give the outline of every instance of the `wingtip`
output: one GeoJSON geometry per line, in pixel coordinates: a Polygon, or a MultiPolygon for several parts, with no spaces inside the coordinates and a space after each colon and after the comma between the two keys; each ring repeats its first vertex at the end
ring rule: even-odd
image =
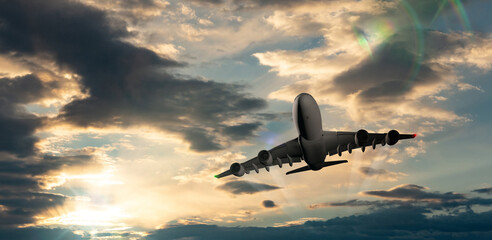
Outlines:
{"type": "Polygon", "coordinates": [[[214,178],[219,178],[218,175],[214,175],[214,178]]]}
{"type": "Polygon", "coordinates": [[[415,132],[412,136],[412,138],[416,138],[417,136],[417,134],[415,132]]]}

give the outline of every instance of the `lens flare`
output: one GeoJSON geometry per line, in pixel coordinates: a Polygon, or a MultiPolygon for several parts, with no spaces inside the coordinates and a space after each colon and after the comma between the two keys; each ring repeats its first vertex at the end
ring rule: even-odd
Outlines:
{"type": "Polygon", "coordinates": [[[378,19],[375,24],[376,25],[375,28],[376,29],[375,36],[377,41],[383,41],[387,39],[392,36],[395,32],[395,27],[393,22],[388,19],[378,19]]]}
{"type": "Polygon", "coordinates": [[[352,29],[357,40],[359,45],[370,55],[371,59],[373,59],[373,55],[367,39],[363,32],[361,30],[354,26],[352,26],[352,29]]]}
{"type": "Polygon", "coordinates": [[[403,7],[409,17],[412,21],[415,32],[415,36],[416,52],[414,60],[408,77],[409,83],[413,82],[417,76],[420,70],[423,58],[424,52],[424,38],[422,30],[422,26],[417,14],[411,5],[405,0],[400,0],[399,2],[403,7]]]}
{"type": "Polygon", "coordinates": [[[461,0],[442,0],[442,1],[431,22],[432,25],[437,19],[448,3],[452,6],[458,17],[465,31],[472,32],[471,24],[468,17],[467,13],[463,5],[461,0]]]}
{"type": "Polygon", "coordinates": [[[431,25],[435,22],[448,2],[448,0],[442,0],[440,5],[438,9],[434,15],[432,20],[431,21],[431,25]]]}
{"type": "Polygon", "coordinates": [[[449,0],[459,18],[462,24],[466,31],[471,32],[471,25],[468,17],[464,7],[461,1],[459,0],[449,0]]]}

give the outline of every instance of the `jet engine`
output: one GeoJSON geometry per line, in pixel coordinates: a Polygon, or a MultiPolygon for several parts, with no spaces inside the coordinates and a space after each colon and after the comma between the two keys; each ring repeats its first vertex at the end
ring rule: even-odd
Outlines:
{"type": "Polygon", "coordinates": [[[237,163],[233,163],[232,165],[231,163],[230,170],[235,176],[240,177],[244,175],[245,171],[244,167],[241,164],[237,163]]]}
{"type": "Polygon", "coordinates": [[[354,138],[356,146],[365,146],[366,142],[368,141],[369,135],[367,131],[363,129],[361,129],[357,131],[354,138]]]}
{"type": "Polygon", "coordinates": [[[399,132],[396,130],[391,130],[386,134],[385,138],[385,142],[389,145],[393,145],[397,143],[399,139],[399,132]]]}
{"type": "Polygon", "coordinates": [[[272,165],[273,160],[270,152],[266,150],[263,150],[258,153],[258,159],[263,165],[268,166],[272,165]]]}

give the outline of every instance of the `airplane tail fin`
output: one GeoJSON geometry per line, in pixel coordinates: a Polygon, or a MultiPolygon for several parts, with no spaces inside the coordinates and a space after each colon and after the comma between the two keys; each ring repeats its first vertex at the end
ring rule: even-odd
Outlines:
{"type": "MultiPolygon", "coordinates": [[[[339,161],[334,161],[324,162],[323,167],[323,168],[329,166],[335,165],[348,162],[347,160],[337,160],[339,161]]],[[[300,172],[311,170],[309,166],[305,166],[288,172],[285,174],[287,175],[300,172]]]]}

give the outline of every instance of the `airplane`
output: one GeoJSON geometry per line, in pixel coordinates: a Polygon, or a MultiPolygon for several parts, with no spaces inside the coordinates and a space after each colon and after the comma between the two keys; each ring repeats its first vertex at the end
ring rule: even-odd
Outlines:
{"type": "Polygon", "coordinates": [[[342,157],[342,152],[347,151],[351,154],[354,149],[359,148],[364,152],[366,148],[370,146],[375,150],[377,143],[383,146],[396,144],[399,140],[416,138],[417,134],[401,134],[396,130],[391,130],[386,133],[369,133],[365,130],[361,129],[356,132],[336,131],[323,131],[322,126],[321,114],[318,105],[313,97],[307,93],[301,93],[294,99],[292,115],[295,127],[296,126],[298,137],[277,146],[269,150],[261,150],[256,157],[242,163],[233,163],[227,171],[214,176],[216,178],[220,178],[232,175],[242,177],[245,173],[248,174],[253,170],[259,174],[259,169],[264,168],[269,172],[271,166],[278,165],[281,169],[284,163],[288,163],[291,168],[294,163],[305,161],[307,165],[288,172],[285,175],[307,171],[317,171],[325,167],[348,162],[347,160],[325,161],[326,155],[331,156],[337,154],[342,157]]]}

